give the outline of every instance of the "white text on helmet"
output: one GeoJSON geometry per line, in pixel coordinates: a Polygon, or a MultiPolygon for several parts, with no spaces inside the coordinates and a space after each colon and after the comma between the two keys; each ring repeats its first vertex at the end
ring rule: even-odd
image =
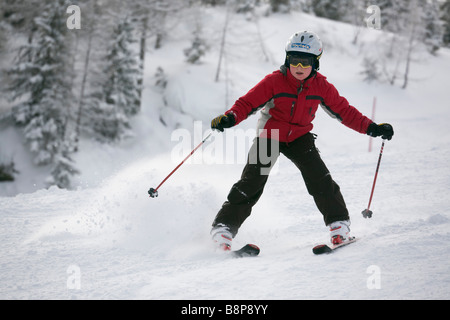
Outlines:
{"type": "Polygon", "coordinates": [[[302,43],[292,43],[291,46],[293,48],[300,48],[309,50],[311,47],[312,46],[302,43]]]}

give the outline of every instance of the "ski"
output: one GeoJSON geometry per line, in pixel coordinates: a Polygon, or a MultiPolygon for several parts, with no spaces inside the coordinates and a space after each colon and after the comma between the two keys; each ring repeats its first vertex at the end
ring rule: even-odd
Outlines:
{"type": "Polygon", "coordinates": [[[233,251],[230,252],[231,256],[236,258],[249,257],[257,257],[260,252],[260,251],[259,247],[253,244],[248,244],[244,246],[241,249],[233,251]]]}
{"type": "Polygon", "coordinates": [[[331,245],[321,244],[316,246],[312,249],[313,253],[317,255],[324,254],[328,254],[334,252],[334,250],[338,249],[355,242],[357,241],[357,238],[354,237],[349,240],[343,243],[335,245],[331,245]]]}

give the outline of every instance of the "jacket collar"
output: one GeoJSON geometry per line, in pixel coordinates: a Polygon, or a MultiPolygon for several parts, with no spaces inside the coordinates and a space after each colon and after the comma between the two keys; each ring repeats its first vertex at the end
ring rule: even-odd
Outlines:
{"type": "Polygon", "coordinates": [[[283,75],[285,75],[289,83],[293,85],[297,88],[301,86],[304,88],[308,88],[313,79],[314,79],[318,76],[323,77],[322,75],[317,72],[317,71],[312,73],[308,78],[302,81],[297,79],[293,76],[288,68],[284,65],[283,64],[280,68],[280,72],[281,71],[283,75]]]}

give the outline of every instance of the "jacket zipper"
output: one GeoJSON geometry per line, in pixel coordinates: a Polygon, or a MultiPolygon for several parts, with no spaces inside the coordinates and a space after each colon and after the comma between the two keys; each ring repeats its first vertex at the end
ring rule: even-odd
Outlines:
{"type": "MultiPolygon", "coordinates": [[[[297,97],[302,92],[304,83],[305,82],[301,82],[301,84],[299,88],[298,86],[297,93],[297,97]]],[[[290,116],[292,117],[293,116],[295,107],[296,101],[293,101],[292,103],[290,116]]]]}
{"type": "MultiPolygon", "coordinates": [[[[298,100],[297,98],[297,101],[293,101],[292,103],[290,117],[291,115],[291,119],[294,114],[295,105],[298,100]]],[[[300,95],[300,94],[303,90],[304,83],[302,80],[300,87],[298,87],[297,92],[297,96],[300,95]]],[[[288,139],[291,134],[292,132],[291,128],[288,133],[288,139]]],[[[288,143],[287,144],[288,146],[288,143]]]]}
{"type": "Polygon", "coordinates": [[[302,92],[304,84],[304,82],[302,81],[300,86],[297,91],[297,95],[298,95],[302,92]]]}

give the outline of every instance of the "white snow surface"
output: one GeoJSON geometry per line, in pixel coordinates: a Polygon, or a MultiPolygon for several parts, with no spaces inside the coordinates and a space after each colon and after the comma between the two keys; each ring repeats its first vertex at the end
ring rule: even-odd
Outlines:
{"type": "MultiPolygon", "coordinates": [[[[413,65],[410,84],[406,90],[390,85],[364,83],[360,75],[362,58],[361,49],[351,44],[355,27],[297,13],[265,17],[258,20],[269,62],[264,60],[255,22],[238,15],[233,16],[228,37],[226,68],[222,66],[221,80],[214,83],[224,9],[204,9],[205,33],[209,37],[210,48],[201,65],[186,65],[181,49],[189,47],[188,28],[192,21],[187,20],[176,25],[162,49],[148,51],[143,110],[134,121],[135,138],[116,146],[107,146],[84,140],[75,161],[82,172],[76,179],[76,190],[44,189],[42,182],[48,172],[34,167],[20,143],[22,138],[12,127],[1,132],[1,147],[13,154],[20,174],[15,183],[0,184],[0,299],[181,299],[208,300],[262,299],[281,300],[314,299],[450,299],[450,176],[449,171],[450,155],[448,75],[445,71],[450,69],[450,51],[442,48],[436,57],[428,57],[413,65]],[[214,251],[209,234],[211,223],[232,185],[240,177],[249,145],[234,147],[235,141],[218,132],[159,189],[159,198],[149,198],[146,190],[157,185],[209,131],[209,121],[230,107],[234,100],[245,93],[266,74],[277,69],[284,59],[284,44],[293,32],[305,29],[316,31],[325,42],[325,52],[321,60],[321,71],[354,106],[370,118],[373,98],[377,97],[376,122],[389,122],[395,127],[394,139],[386,142],[372,204],[373,219],[364,219],[360,212],[367,207],[381,144],[381,138],[373,139],[373,152],[368,152],[369,137],[352,131],[318,110],[313,132],[318,134],[317,145],[333,177],[340,186],[351,215],[351,232],[361,240],[330,255],[314,256],[311,250],[314,245],[329,241],[329,232],[305,187],[300,173],[287,159],[280,157],[277,168],[270,177],[263,196],[233,241],[234,250],[248,243],[256,243],[262,250],[257,258],[234,259],[214,251]],[[153,77],[158,66],[162,66],[170,81],[164,96],[173,109],[164,107],[161,94],[153,88],[153,77]],[[158,114],[162,110],[172,124],[193,133],[187,148],[181,148],[178,132],[161,125],[158,114]],[[222,143],[237,153],[233,163],[221,163],[210,150],[222,143]],[[201,120],[201,127],[193,125],[193,120],[201,120]],[[229,81],[226,90],[225,74],[229,81]]],[[[238,130],[253,130],[258,116],[253,116],[228,133],[240,134],[238,130]]],[[[361,40],[370,42],[379,31],[362,29],[361,40]]]]}

